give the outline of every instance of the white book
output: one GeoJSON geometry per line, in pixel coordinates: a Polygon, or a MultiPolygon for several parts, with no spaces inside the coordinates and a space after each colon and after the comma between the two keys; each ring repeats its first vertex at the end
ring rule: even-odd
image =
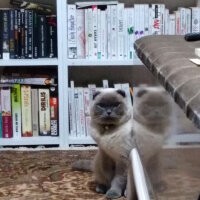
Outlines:
{"type": "Polygon", "coordinates": [[[69,132],[70,136],[73,136],[72,131],[73,133],[72,125],[73,121],[72,120],[72,97],[70,96],[72,96],[71,92],[71,88],[68,88],[68,106],[69,120],[69,132]]]}
{"type": "Polygon", "coordinates": [[[132,104],[132,103],[130,91],[130,87],[129,83],[122,83],[121,86],[122,90],[124,90],[130,104],[131,106],[132,104]]]}
{"type": "Polygon", "coordinates": [[[155,35],[161,35],[162,31],[162,21],[161,16],[162,18],[161,9],[161,4],[152,4],[152,15],[153,19],[152,30],[152,34],[155,35]]]}
{"type": "Polygon", "coordinates": [[[150,6],[149,11],[149,35],[152,35],[153,21],[153,16],[152,9],[150,6]]]}
{"type": "Polygon", "coordinates": [[[94,1],[87,1],[89,2],[85,1],[83,2],[78,2],[74,3],[76,4],[78,8],[82,8],[91,6],[96,5],[100,5],[98,6],[105,5],[114,5],[118,4],[118,1],[96,1],[98,2],[94,1]]]}
{"type": "Polygon", "coordinates": [[[94,41],[93,37],[94,39],[93,24],[93,15],[92,8],[89,8],[88,11],[88,15],[87,13],[88,19],[87,17],[88,21],[88,34],[87,38],[88,42],[88,55],[89,59],[93,59],[93,51],[94,41]]]}
{"type": "Polygon", "coordinates": [[[164,34],[167,35],[169,34],[169,10],[167,9],[165,9],[165,13],[164,22],[164,34]]]}
{"type": "Polygon", "coordinates": [[[145,11],[144,8],[144,4],[140,4],[139,7],[139,23],[140,21],[139,26],[139,38],[143,37],[144,35],[145,21],[144,14],[145,16],[144,11],[145,11]]]}
{"type": "Polygon", "coordinates": [[[101,59],[107,59],[107,50],[108,52],[107,45],[107,24],[106,15],[106,11],[101,11],[101,28],[100,30],[101,34],[100,32],[101,40],[100,38],[101,46],[100,45],[101,50],[100,50],[101,52],[101,59]]]}
{"type": "Polygon", "coordinates": [[[76,7],[77,6],[73,5],[68,4],[67,8],[68,12],[68,20],[67,18],[68,26],[68,58],[77,58],[77,41],[76,24],[76,7]]]}
{"type": "Polygon", "coordinates": [[[79,109],[79,115],[80,127],[80,131],[81,137],[82,137],[86,136],[85,129],[85,118],[84,103],[83,88],[78,88],[78,93],[79,109]]]}
{"type": "Polygon", "coordinates": [[[186,9],[186,33],[191,33],[191,9],[187,8],[186,9]]]}
{"type": "Polygon", "coordinates": [[[129,59],[133,60],[136,54],[135,55],[134,47],[134,43],[136,39],[135,30],[134,31],[135,27],[134,25],[135,25],[134,21],[135,23],[135,17],[134,10],[136,9],[132,8],[128,8],[126,9],[127,11],[128,19],[127,19],[128,35],[128,59],[129,59]]]}
{"type": "Polygon", "coordinates": [[[191,28],[191,32],[194,33],[200,32],[200,8],[196,7],[191,7],[191,16],[192,14],[191,21],[192,26],[191,28]]]}
{"type": "Polygon", "coordinates": [[[104,80],[102,81],[103,85],[103,88],[109,88],[108,80],[104,80]]]}
{"type": "Polygon", "coordinates": [[[90,136],[89,135],[89,131],[91,118],[90,116],[86,116],[86,137],[90,136]]]}
{"type": "Polygon", "coordinates": [[[92,7],[92,12],[93,28],[93,53],[92,57],[93,59],[97,59],[97,53],[98,47],[97,49],[98,41],[98,37],[97,32],[98,26],[97,28],[98,24],[98,19],[97,6],[95,5],[93,6],[92,7]]]}
{"type": "Polygon", "coordinates": [[[124,47],[123,53],[124,53],[123,57],[126,61],[128,58],[129,48],[129,44],[128,40],[129,42],[128,25],[128,9],[126,8],[124,8],[124,22],[123,26],[124,24],[123,29],[124,27],[123,33],[123,37],[124,43],[123,47],[124,47]]]}
{"type": "Polygon", "coordinates": [[[186,33],[186,9],[181,7],[179,8],[178,9],[180,13],[180,33],[181,35],[185,35],[186,33]]]}
{"type": "Polygon", "coordinates": [[[88,38],[89,40],[88,35],[88,9],[83,10],[85,11],[85,56],[87,60],[89,57],[89,48],[88,47],[89,43],[88,38]]]}
{"type": "Polygon", "coordinates": [[[148,4],[144,4],[144,36],[148,36],[149,34],[149,5],[148,4]]]}
{"type": "Polygon", "coordinates": [[[175,34],[178,35],[180,34],[180,11],[178,10],[173,12],[175,13],[175,34]]]}
{"type": "Polygon", "coordinates": [[[72,122],[71,126],[70,135],[75,137],[76,135],[76,112],[75,108],[74,89],[75,89],[74,86],[74,81],[70,81],[70,92],[68,97],[69,99],[70,105],[71,103],[71,124],[72,122]]]}
{"type": "Polygon", "coordinates": [[[108,5],[107,8],[106,12],[107,22],[107,58],[110,59],[111,59],[111,6],[108,5]]]}
{"type": "Polygon", "coordinates": [[[135,40],[139,39],[140,37],[140,5],[139,4],[135,4],[134,7],[134,21],[135,27],[134,25],[135,29],[134,31],[135,33],[135,40]]]}
{"type": "Polygon", "coordinates": [[[122,84],[120,83],[116,83],[115,85],[114,83],[114,88],[117,89],[122,89],[122,84]]]}
{"type": "Polygon", "coordinates": [[[76,25],[77,37],[77,58],[80,59],[84,59],[85,57],[85,11],[81,9],[77,9],[76,11],[76,15],[77,23],[76,21],[77,27],[76,25]]]}
{"type": "Polygon", "coordinates": [[[90,114],[90,93],[89,88],[84,88],[83,92],[84,104],[84,108],[85,116],[89,116],[90,114]]]}
{"type": "Polygon", "coordinates": [[[74,97],[75,111],[75,115],[76,119],[75,117],[76,129],[76,137],[81,137],[81,131],[80,127],[81,129],[80,123],[79,104],[79,97],[78,88],[74,88],[74,97]]]}
{"type": "Polygon", "coordinates": [[[160,4],[160,8],[161,22],[161,34],[164,34],[164,25],[165,11],[165,5],[164,4],[160,4]]]}
{"type": "Polygon", "coordinates": [[[169,17],[169,35],[175,35],[176,31],[175,32],[176,26],[176,19],[175,14],[170,14],[169,17]]]}
{"type": "Polygon", "coordinates": [[[117,22],[118,17],[117,16],[117,5],[112,5],[111,8],[111,59],[117,59],[118,57],[118,47],[117,40],[118,34],[117,36],[118,31],[117,22]]]}
{"type": "Polygon", "coordinates": [[[39,134],[39,115],[38,117],[39,111],[39,105],[38,98],[39,100],[38,95],[38,89],[34,88],[32,88],[31,91],[31,98],[32,100],[30,101],[35,102],[31,104],[32,108],[32,126],[33,136],[38,136],[39,134]]]}
{"type": "Polygon", "coordinates": [[[101,59],[102,55],[101,57],[101,28],[102,30],[101,23],[101,11],[99,8],[97,11],[97,22],[98,20],[97,25],[97,59],[101,59]]]}
{"type": "Polygon", "coordinates": [[[117,23],[118,33],[117,37],[118,41],[118,56],[117,56],[119,60],[122,60],[124,57],[124,3],[119,3],[117,6],[117,23]]]}
{"type": "Polygon", "coordinates": [[[89,90],[90,99],[90,103],[93,99],[93,95],[97,90],[96,85],[94,84],[89,84],[88,86],[89,90]]]}

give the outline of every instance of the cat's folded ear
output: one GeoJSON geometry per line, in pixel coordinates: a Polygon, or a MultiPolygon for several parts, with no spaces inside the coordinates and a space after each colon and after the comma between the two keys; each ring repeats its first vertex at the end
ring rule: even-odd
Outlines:
{"type": "Polygon", "coordinates": [[[96,97],[97,96],[101,93],[100,91],[96,91],[93,95],[93,101],[96,97]]]}
{"type": "Polygon", "coordinates": [[[118,89],[116,92],[121,95],[121,96],[125,98],[126,96],[125,91],[118,89]]]}

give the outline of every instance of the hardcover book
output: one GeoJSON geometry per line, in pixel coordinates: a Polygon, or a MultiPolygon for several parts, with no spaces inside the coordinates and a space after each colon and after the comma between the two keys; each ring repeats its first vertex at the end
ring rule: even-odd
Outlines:
{"type": "Polygon", "coordinates": [[[9,44],[10,58],[13,59],[15,58],[15,21],[14,10],[10,9],[12,10],[9,10],[9,21],[10,19],[9,26],[9,44]]]}

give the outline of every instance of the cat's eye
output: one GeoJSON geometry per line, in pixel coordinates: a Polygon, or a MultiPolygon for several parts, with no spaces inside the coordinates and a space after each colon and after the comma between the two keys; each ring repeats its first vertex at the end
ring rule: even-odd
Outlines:
{"type": "Polygon", "coordinates": [[[101,103],[95,104],[99,107],[105,107],[105,104],[101,103]]]}

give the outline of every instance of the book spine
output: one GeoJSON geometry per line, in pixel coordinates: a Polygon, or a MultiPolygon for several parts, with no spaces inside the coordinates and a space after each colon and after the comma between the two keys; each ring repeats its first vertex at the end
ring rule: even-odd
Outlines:
{"type": "Polygon", "coordinates": [[[57,136],[59,135],[58,126],[58,92],[56,87],[51,87],[50,90],[50,116],[51,132],[51,136],[57,136]]]}
{"type": "Polygon", "coordinates": [[[99,8],[97,11],[97,21],[98,19],[97,26],[97,59],[101,59],[102,58],[101,47],[102,44],[101,39],[101,28],[102,30],[101,23],[101,11],[99,8]]]}
{"type": "Polygon", "coordinates": [[[103,88],[109,88],[109,85],[108,80],[104,80],[102,81],[103,85],[103,88]]]}
{"type": "Polygon", "coordinates": [[[85,118],[86,122],[86,137],[89,136],[89,132],[90,126],[91,117],[90,116],[86,116],[86,120],[85,118]]]}
{"type": "Polygon", "coordinates": [[[47,16],[47,43],[48,57],[53,58],[57,57],[57,27],[56,16],[52,16],[54,15],[50,16],[47,16]]]}
{"type": "Polygon", "coordinates": [[[176,31],[174,30],[176,29],[175,26],[176,28],[175,22],[176,24],[175,19],[176,21],[175,14],[170,14],[169,17],[169,35],[175,35],[176,31]]]}
{"type": "Polygon", "coordinates": [[[152,4],[152,9],[153,21],[152,34],[155,35],[161,35],[161,22],[162,24],[161,19],[161,5],[159,4],[152,4]]]}
{"type": "Polygon", "coordinates": [[[21,14],[20,10],[17,10],[17,26],[18,40],[17,56],[17,58],[21,58],[21,14]]]}
{"type": "Polygon", "coordinates": [[[93,39],[94,35],[93,34],[93,15],[92,10],[90,7],[88,10],[88,55],[89,59],[92,59],[93,57],[93,39]]]}
{"type": "Polygon", "coordinates": [[[108,52],[107,45],[107,26],[106,15],[106,11],[101,11],[101,34],[100,32],[101,36],[101,40],[100,38],[101,44],[101,51],[100,49],[101,55],[101,59],[107,59],[107,50],[108,52]]]}
{"type": "Polygon", "coordinates": [[[83,89],[84,88],[78,88],[79,102],[79,110],[80,126],[80,131],[81,137],[82,137],[86,136],[85,129],[85,119],[84,104],[83,89]]]}
{"type": "Polygon", "coordinates": [[[25,58],[28,58],[28,10],[25,10],[24,13],[24,54],[25,58]]]}
{"type": "Polygon", "coordinates": [[[116,41],[117,41],[118,34],[116,33],[118,33],[117,20],[117,5],[112,5],[111,8],[111,59],[117,59],[118,57],[118,45],[116,41]]]}
{"type": "Polygon", "coordinates": [[[164,34],[167,35],[169,34],[169,10],[167,9],[165,9],[165,14],[164,21],[165,19],[164,24],[164,34]]]}
{"type": "Polygon", "coordinates": [[[89,89],[88,88],[84,88],[83,93],[84,104],[84,108],[85,116],[89,116],[90,114],[90,98],[89,89]]]}
{"type": "Polygon", "coordinates": [[[200,32],[200,11],[199,10],[200,8],[194,7],[191,8],[192,16],[192,25],[191,30],[192,28],[192,33],[195,33],[200,32]]]}
{"type": "Polygon", "coordinates": [[[78,113],[79,109],[79,99],[78,90],[76,87],[74,90],[74,98],[75,112],[75,117],[76,121],[75,119],[76,127],[76,137],[80,137],[81,136],[80,129],[80,122],[79,111],[78,113]]]}
{"type": "Polygon", "coordinates": [[[25,137],[31,137],[33,136],[32,127],[32,118],[31,99],[31,87],[29,86],[21,85],[21,104],[22,120],[22,136],[25,137]]]}
{"type": "Polygon", "coordinates": [[[97,30],[98,26],[97,23],[98,25],[98,20],[97,16],[98,18],[97,10],[97,6],[95,5],[93,6],[92,7],[92,16],[93,26],[93,30],[92,35],[93,33],[93,39],[92,43],[93,49],[92,59],[97,59],[97,53],[98,47],[97,49],[98,41],[97,30]]]}
{"type": "Polygon", "coordinates": [[[180,12],[178,11],[173,12],[175,13],[175,34],[178,35],[180,34],[180,12]]]}
{"type": "Polygon", "coordinates": [[[50,94],[49,89],[39,89],[39,121],[39,135],[41,136],[45,136],[50,135],[51,128],[50,125],[50,94]]]}
{"type": "Polygon", "coordinates": [[[144,36],[148,36],[149,34],[149,5],[148,4],[144,4],[144,36]]]}
{"type": "Polygon", "coordinates": [[[139,39],[140,35],[140,29],[139,31],[140,27],[140,18],[139,20],[140,12],[140,5],[139,4],[135,4],[134,7],[134,19],[135,31],[134,29],[135,36],[135,40],[139,39]]]}
{"type": "Polygon", "coordinates": [[[88,40],[89,40],[88,35],[88,9],[85,9],[85,58],[88,59],[89,57],[88,40]]]}
{"type": "Polygon", "coordinates": [[[77,58],[80,59],[84,59],[85,57],[85,53],[86,55],[85,50],[85,25],[84,27],[85,21],[85,10],[76,9],[78,10],[76,10],[77,20],[77,58]]]}
{"type": "Polygon", "coordinates": [[[117,18],[118,34],[118,56],[117,56],[119,60],[123,60],[124,58],[124,3],[119,3],[117,6],[117,18]]]}
{"type": "Polygon", "coordinates": [[[32,88],[31,90],[31,94],[32,108],[31,106],[32,110],[32,126],[33,136],[38,136],[39,134],[39,107],[38,98],[39,100],[38,95],[38,89],[36,88],[32,88]]]}
{"type": "Polygon", "coordinates": [[[161,21],[160,25],[161,33],[163,36],[164,32],[164,22],[165,10],[165,6],[166,5],[162,4],[160,6],[160,19],[161,20],[160,23],[161,21]]]}
{"type": "Polygon", "coordinates": [[[9,16],[10,14],[9,21],[10,19],[9,28],[9,46],[10,50],[9,48],[10,54],[10,59],[14,59],[15,57],[15,45],[14,47],[15,43],[15,29],[14,31],[15,25],[14,27],[15,21],[14,10],[10,9],[12,10],[9,10],[9,16]]]}
{"type": "Polygon", "coordinates": [[[149,35],[152,35],[153,21],[153,12],[151,7],[149,7],[149,35]]]}
{"type": "MultiPolygon", "coordinates": [[[[4,58],[3,57],[3,29],[1,28],[0,31],[0,59],[4,58]]],[[[4,11],[0,10],[0,27],[2,27],[3,27],[3,12],[4,11]]]]}
{"type": "Polygon", "coordinates": [[[2,102],[1,98],[1,94],[2,92],[0,87],[0,138],[4,137],[2,135],[2,103],[1,100],[2,102]]]}
{"type": "Polygon", "coordinates": [[[124,42],[123,49],[124,47],[123,51],[124,55],[123,56],[124,60],[127,60],[128,58],[128,54],[129,50],[128,47],[129,49],[128,38],[128,9],[126,8],[124,8],[124,17],[123,15],[124,20],[122,21],[124,21],[123,32],[123,38],[124,42]]]}
{"type": "Polygon", "coordinates": [[[186,33],[191,33],[191,9],[187,8],[189,9],[186,9],[186,25],[187,29],[186,27],[186,33]]]}
{"type": "Polygon", "coordinates": [[[27,49],[28,51],[28,55],[27,57],[31,59],[32,57],[33,59],[33,10],[28,10],[28,38],[27,47],[28,45],[27,49]]]}
{"type": "Polygon", "coordinates": [[[71,132],[70,131],[72,137],[73,136],[75,137],[76,135],[76,114],[75,105],[75,101],[74,86],[74,81],[70,81],[71,97],[71,112],[72,114],[71,118],[72,116],[71,120],[72,118],[71,132]]]}
{"type": "Polygon", "coordinates": [[[8,59],[10,58],[9,47],[9,10],[2,10],[3,14],[3,59],[8,59]]]}
{"type": "Polygon", "coordinates": [[[3,138],[11,138],[12,136],[12,122],[11,105],[11,93],[10,88],[4,87],[2,88],[1,89],[1,100],[2,106],[1,104],[2,108],[2,134],[3,138]]]}
{"type": "Polygon", "coordinates": [[[36,11],[33,11],[33,58],[38,58],[38,16],[36,11]]]}
{"type": "Polygon", "coordinates": [[[136,24],[135,15],[136,15],[135,12],[135,8],[127,8],[128,16],[127,22],[128,24],[127,23],[128,29],[128,59],[131,59],[131,61],[134,57],[134,50],[133,45],[139,32],[139,27],[137,23],[136,24]],[[136,27],[138,27],[138,31],[136,31],[136,27]]]}
{"type": "Polygon", "coordinates": [[[43,58],[47,57],[47,31],[46,16],[42,15],[38,15],[38,39],[39,37],[38,46],[38,56],[39,58],[43,58]]]}
{"type": "Polygon", "coordinates": [[[145,17],[144,12],[144,4],[140,4],[139,7],[139,22],[140,20],[139,27],[139,38],[143,37],[144,35],[145,18],[143,17],[145,17]]]}
{"type": "Polygon", "coordinates": [[[76,22],[76,6],[74,5],[68,5],[68,58],[73,59],[73,58],[77,58],[77,43],[76,22]]]}
{"type": "Polygon", "coordinates": [[[16,138],[20,138],[21,136],[21,130],[22,132],[21,127],[22,123],[21,114],[21,95],[20,86],[19,84],[15,84],[13,88],[12,86],[11,92],[12,104],[12,118],[13,122],[12,120],[13,127],[12,125],[13,129],[13,137],[16,138]]]}
{"type": "Polygon", "coordinates": [[[20,24],[21,28],[21,58],[24,59],[25,57],[25,10],[23,9],[20,10],[21,14],[21,26],[20,24]]]}
{"type": "Polygon", "coordinates": [[[19,42],[18,39],[18,11],[16,8],[14,11],[14,37],[15,35],[14,44],[15,42],[14,47],[14,58],[17,59],[18,57],[18,47],[19,49],[18,45],[19,47],[18,42],[19,42]]]}
{"type": "Polygon", "coordinates": [[[180,34],[183,35],[186,33],[186,12],[185,8],[179,8],[180,16],[180,34]]]}
{"type": "Polygon", "coordinates": [[[109,5],[108,4],[106,12],[107,22],[107,58],[110,59],[111,59],[111,6],[109,5]]]}

